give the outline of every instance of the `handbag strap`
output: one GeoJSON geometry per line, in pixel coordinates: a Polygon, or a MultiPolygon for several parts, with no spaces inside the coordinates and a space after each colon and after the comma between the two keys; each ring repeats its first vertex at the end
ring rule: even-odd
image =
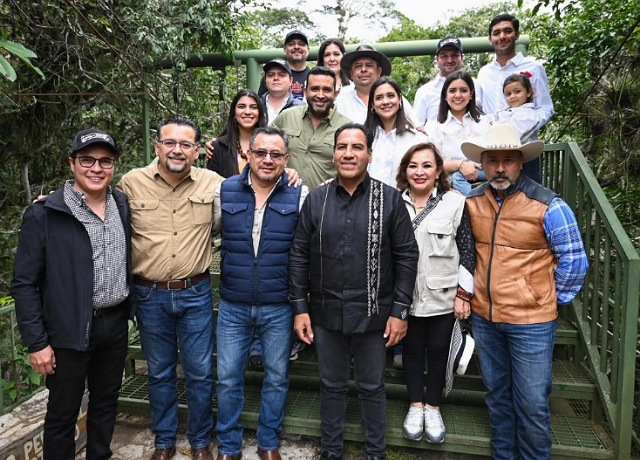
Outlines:
{"type": "Polygon", "coordinates": [[[436,207],[443,197],[443,193],[438,193],[436,196],[428,201],[422,211],[412,220],[413,230],[415,231],[420,224],[432,210],[436,207]]]}

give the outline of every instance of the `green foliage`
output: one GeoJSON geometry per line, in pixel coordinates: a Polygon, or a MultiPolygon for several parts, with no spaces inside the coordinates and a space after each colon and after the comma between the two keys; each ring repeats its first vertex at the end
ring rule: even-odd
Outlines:
{"type": "Polygon", "coordinates": [[[554,37],[547,41],[548,70],[554,85],[553,96],[557,112],[556,135],[576,139],[591,162],[602,186],[615,185],[624,189],[640,176],[640,135],[637,129],[640,124],[640,74],[638,70],[640,59],[638,16],[640,0],[621,2],[614,0],[584,0],[580,2],[554,2],[555,14],[562,20],[562,27],[556,28],[554,37]],[[624,40],[631,31],[630,39],[624,40]]]}
{"type": "MultiPolygon", "coordinates": [[[[20,59],[28,65],[33,70],[44,79],[44,75],[39,68],[35,66],[31,63],[31,59],[37,58],[37,55],[23,46],[24,45],[8,40],[4,39],[0,41],[0,50],[4,50],[10,54],[20,59]]],[[[16,71],[10,63],[4,56],[0,55],[0,74],[4,75],[9,81],[14,82],[17,77],[16,71]]],[[[5,32],[1,35],[5,36],[5,32]]]]}
{"type": "Polygon", "coordinates": [[[317,25],[311,20],[306,12],[301,10],[288,8],[268,8],[254,11],[247,14],[247,21],[248,31],[253,38],[252,43],[246,43],[242,49],[256,49],[266,46],[276,48],[282,48],[284,44],[283,40],[287,32],[294,30],[302,30],[313,34],[317,34],[317,25]]]}

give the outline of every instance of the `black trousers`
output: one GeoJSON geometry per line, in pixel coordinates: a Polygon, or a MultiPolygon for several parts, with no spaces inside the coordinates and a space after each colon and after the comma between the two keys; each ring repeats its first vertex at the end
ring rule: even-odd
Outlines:
{"type": "Polygon", "coordinates": [[[86,383],[89,390],[89,399],[87,417],[87,441],[86,456],[87,460],[105,460],[110,458],[112,454],[110,447],[117,413],[117,402],[124,369],[128,343],[127,308],[116,308],[112,315],[93,318],[89,347],[87,351],[78,351],[60,348],[54,348],[56,363],[55,374],[46,377],[46,385],[49,390],[49,396],[44,426],[44,458],[48,460],[75,460],[75,428],[86,383]]]}
{"type": "Polygon", "coordinates": [[[451,336],[455,318],[453,313],[429,317],[421,317],[409,316],[407,334],[404,339],[403,362],[405,373],[406,384],[409,396],[411,402],[422,402],[434,406],[439,406],[444,385],[451,336]],[[424,388],[425,354],[425,346],[428,350],[427,355],[428,369],[426,398],[424,388]]]}
{"type": "Polygon", "coordinates": [[[346,419],[348,396],[348,384],[350,372],[350,361],[352,354],[354,359],[354,374],[360,407],[367,456],[376,456],[386,459],[386,398],[383,374],[386,362],[386,341],[383,337],[383,331],[368,333],[348,335],[314,326],[314,332],[321,385],[321,402],[320,407],[322,432],[321,445],[322,451],[341,455],[343,447],[343,435],[346,419]]]}

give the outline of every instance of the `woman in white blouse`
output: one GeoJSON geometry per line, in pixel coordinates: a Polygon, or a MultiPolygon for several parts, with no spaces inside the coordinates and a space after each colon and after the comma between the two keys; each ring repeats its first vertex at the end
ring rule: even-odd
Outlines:
{"type": "Polygon", "coordinates": [[[376,80],[370,91],[367,116],[365,124],[368,130],[374,134],[372,161],[369,166],[369,174],[373,177],[392,187],[396,187],[396,177],[400,161],[407,150],[413,145],[427,141],[427,137],[422,133],[417,131],[405,112],[403,105],[403,98],[401,89],[397,82],[388,76],[383,76],[376,80]]]}
{"type": "Polygon", "coordinates": [[[450,74],[445,81],[441,93],[439,112],[437,120],[430,120],[425,125],[425,130],[430,140],[444,156],[444,172],[451,175],[453,188],[466,195],[471,191],[471,183],[486,180],[480,164],[469,161],[462,152],[460,147],[463,142],[470,141],[477,137],[481,137],[489,126],[489,122],[476,104],[474,83],[470,74],[465,71],[457,71],[450,74]]]}

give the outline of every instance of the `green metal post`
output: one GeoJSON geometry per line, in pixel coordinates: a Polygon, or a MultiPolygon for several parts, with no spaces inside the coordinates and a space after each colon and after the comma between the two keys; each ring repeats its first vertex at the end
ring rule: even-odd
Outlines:
{"type": "Polygon", "coordinates": [[[247,87],[257,92],[259,88],[260,83],[261,71],[260,65],[255,58],[251,57],[252,58],[247,59],[246,67],[247,83],[247,87]]]}

